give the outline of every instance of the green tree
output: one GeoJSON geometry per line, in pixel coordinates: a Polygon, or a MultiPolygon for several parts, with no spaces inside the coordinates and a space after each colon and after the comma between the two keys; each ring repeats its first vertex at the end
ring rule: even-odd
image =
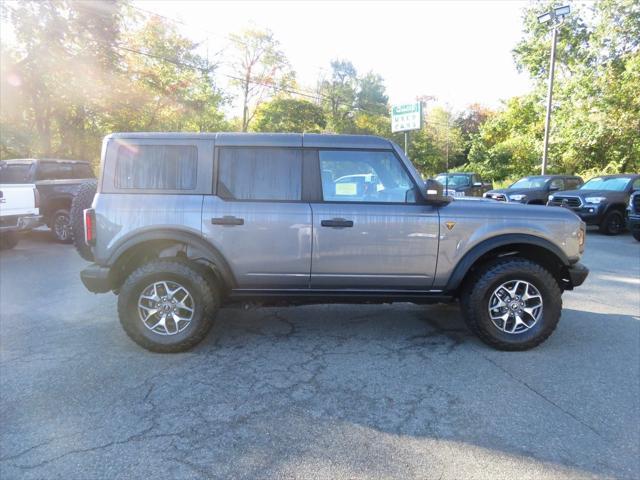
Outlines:
{"type": "Polygon", "coordinates": [[[247,131],[250,123],[254,116],[257,108],[265,99],[283,89],[293,85],[295,76],[285,55],[280,48],[280,44],[271,31],[267,30],[246,29],[240,33],[231,35],[231,39],[233,43],[233,56],[231,63],[234,74],[233,84],[239,89],[240,93],[242,109],[242,120],[241,127],[242,131],[247,131]]]}
{"type": "Polygon", "coordinates": [[[321,107],[307,100],[282,97],[277,97],[272,100],[264,103],[258,107],[252,127],[253,130],[260,132],[310,132],[319,133],[323,131],[326,126],[326,121],[324,113],[321,107]]]}
{"type": "Polygon", "coordinates": [[[335,60],[331,62],[331,77],[327,80],[323,80],[320,84],[320,92],[323,106],[327,114],[329,130],[339,133],[345,133],[352,132],[354,128],[354,121],[358,83],[357,71],[350,61],[342,60],[335,60]]]}
{"type": "Polygon", "coordinates": [[[50,0],[39,2],[30,1],[13,4],[3,4],[3,15],[11,21],[16,44],[3,48],[0,90],[0,127],[3,132],[0,153],[3,157],[20,152],[24,155],[62,156],[81,158],[88,158],[95,149],[96,113],[109,89],[107,73],[117,68],[119,57],[116,47],[121,24],[122,4],[117,1],[101,4],[60,0],[50,0]]]}

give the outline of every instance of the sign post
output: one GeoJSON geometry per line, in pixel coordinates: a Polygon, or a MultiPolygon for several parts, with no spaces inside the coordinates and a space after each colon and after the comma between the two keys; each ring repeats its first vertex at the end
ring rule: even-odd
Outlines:
{"type": "Polygon", "coordinates": [[[404,132],[405,154],[407,154],[408,148],[409,132],[412,130],[418,130],[422,128],[422,102],[416,102],[414,103],[393,105],[391,109],[391,125],[393,133],[400,132],[404,132]]]}

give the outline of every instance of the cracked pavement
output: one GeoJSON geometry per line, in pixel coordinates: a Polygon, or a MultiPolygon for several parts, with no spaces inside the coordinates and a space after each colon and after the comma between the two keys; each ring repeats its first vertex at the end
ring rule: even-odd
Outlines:
{"type": "Polygon", "coordinates": [[[50,243],[47,232],[34,231],[13,250],[0,253],[0,476],[4,479],[235,478],[432,478],[436,479],[485,478],[636,478],[640,477],[640,247],[628,234],[613,239],[589,232],[584,262],[592,271],[583,288],[565,294],[563,317],[556,331],[545,344],[529,352],[509,353],[490,350],[467,332],[456,305],[328,305],[247,310],[223,309],[207,339],[190,353],[171,355],[152,354],[130,342],[118,324],[115,295],[92,295],[82,287],[78,274],[85,263],[70,246],[50,243]]]}

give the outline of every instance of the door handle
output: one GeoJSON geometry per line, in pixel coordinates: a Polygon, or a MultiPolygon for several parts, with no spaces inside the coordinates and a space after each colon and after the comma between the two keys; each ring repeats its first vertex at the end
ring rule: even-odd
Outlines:
{"type": "Polygon", "coordinates": [[[218,217],[210,219],[213,225],[225,225],[230,226],[243,225],[244,223],[244,218],[239,218],[232,216],[225,216],[223,217],[218,217]]]}
{"type": "Polygon", "coordinates": [[[322,220],[321,222],[321,226],[326,227],[342,228],[347,227],[353,227],[354,222],[351,220],[349,220],[341,218],[333,218],[335,219],[326,220],[322,220]]]}

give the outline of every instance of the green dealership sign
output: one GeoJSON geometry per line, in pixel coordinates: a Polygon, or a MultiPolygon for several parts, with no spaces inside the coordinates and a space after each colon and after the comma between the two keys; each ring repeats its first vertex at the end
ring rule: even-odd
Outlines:
{"type": "Polygon", "coordinates": [[[420,101],[415,103],[393,105],[391,111],[391,120],[392,132],[400,132],[404,131],[417,130],[422,127],[422,105],[420,101]]]}

